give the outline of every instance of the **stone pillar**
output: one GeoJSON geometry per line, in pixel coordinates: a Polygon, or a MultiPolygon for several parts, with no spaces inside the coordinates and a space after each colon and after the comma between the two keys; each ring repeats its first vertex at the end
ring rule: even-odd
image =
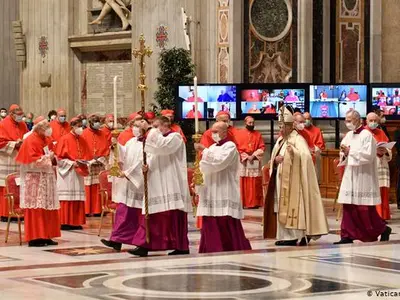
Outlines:
{"type": "Polygon", "coordinates": [[[298,58],[297,71],[298,75],[297,82],[312,82],[313,76],[313,55],[312,51],[313,47],[312,45],[313,41],[313,1],[305,1],[299,0],[298,3],[298,40],[297,38],[298,58]]]}
{"type": "Polygon", "coordinates": [[[331,11],[331,1],[329,0],[323,0],[323,82],[325,83],[329,83],[330,81],[331,76],[330,71],[330,58],[331,52],[330,54],[331,42],[331,34],[330,25],[331,17],[330,19],[331,11]]]}
{"type": "Polygon", "coordinates": [[[382,80],[382,26],[382,20],[384,20],[382,17],[382,0],[371,0],[370,17],[370,53],[370,82],[381,82],[382,80]]]}

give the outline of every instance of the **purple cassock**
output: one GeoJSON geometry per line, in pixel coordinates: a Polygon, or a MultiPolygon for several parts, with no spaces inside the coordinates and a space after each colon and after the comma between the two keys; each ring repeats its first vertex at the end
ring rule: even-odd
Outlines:
{"type": "Polygon", "coordinates": [[[150,251],[177,250],[184,251],[189,250],[188,229],[187,213],[179,210],[173,210],[152,214],[149,215],[150,244],[146,244],[145,216],[141,215],[139,219],[139,227],[133,239],[132,244],[146,249],[150,251]]]}
{"type": "Polygon", "coordinates": [[[353,240],[359,240],[363,242],[371,242],[376,241],[379,236],[385,231],[386,227],[385,221],[381,219],[376,210],[376,206],[359,205],[347,204],[343,204],[343,214],[341,226],[341,238],[347,238],[353,240]]]}
{"type": "Polygon", "coordinates": [[[110,239],[111,241],[120,243],[124,244],[133,245],[133,239],[135,234],[139,227],[139,219],[141,215],[141,209],[126,206],[125,204],[119,203],[117,207],[115,216],[115,220],[112,232],[110,239]]]}
{"type": "Polygon", "coordinates": [[[251,244],[245,236],[243,228],[240,219],[236,219],[229,216],[203,216],[202,221],[201,238],[200,242],[199,253],[205,253],[229,251],[251,250],[251,244]]]}

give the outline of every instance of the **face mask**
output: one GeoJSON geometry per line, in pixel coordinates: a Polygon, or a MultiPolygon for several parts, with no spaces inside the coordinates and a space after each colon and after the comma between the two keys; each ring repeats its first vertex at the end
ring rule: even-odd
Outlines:
{"type": "Polygon", "coordinates": [[[101,126],[100,122],[95,122],[92,127],[94,130],[99,130],[101,126]]]}
{"type": "Polygon", "coordinates": [[[114,126],[114,122],[108,122],[107,125],[109,128],[113,128],[114,126]]]}
{"type": "Polygon", "coordinates": [[[133,134],[135,137],[139,137],[141,135],[141,131],[139,127],[134,127],[136,126],[132,127],[133,134]]]}
{"type": "Polygon", "coordinates": [[[82,135],[83,131],[83,128],[81,127],[77,127],[79,128],[75,128],[74,133],[75,131],[75,134],[79,136],[82,135]]]}
{"type": "Polygon", "coordinates": [[[6,112],[2,112],[1,111],[0,116],[4,118],[5,116],[6,118],[7,114],[6,112]]]}
{"type": "Polygon", "coordinates": [[[87,126],[87,120],[85,119],[82,120],[82,125],[85,126],[87,126]]]}
{"type": "Polygon", "coordinates": [[[64,123],[66,121],[66,117],[62,116],[60,118],[59,116],[59,121],[60,123],[64,123]]]}
{"type": "Polygon", "coordinates": [[[22,122],[23,120],[23,116],[16,115],[15,120],[17,122],[22,122]]]}
{"type": "Polygon", "coordinates": [[[22,119],[23,122],[26,122],[27,119],[24,117],[22,119]]]}
{"type": "Polygon", "coordinates": [[[220,140],[221,142],[221,139],[218,133],[212,133],[212,138],[217,144],[220,140]]]}
{"type": "Polygon", "coordinates": [[[383,118],[382,117],[380,121],[382,124],[386,123],[386,118],[384,117],[383,118]]]}
{"type": "Polygon", "coordinates": [[[57,116],[56,115],[52,115],[50,118],[51,120],[55,120],[57,116]]]}
{"type": "Polygon", "coordinates": [[[253,131],[255,126],[253,125],[246,125],[246,129],[250,130],[248,131],[253,131]]]}
{"type": "Polygon", "coordinates": [[[306,120],[305,123],[305,127],[310,127],[312,123],[311,124],[311,120],[306,120]]]}
{"type": "Polygon", "coordinates": [[[296,125],[297,130],[301,130],[300,131],[304,130],[305,126],[305,124],[304,123],[300,123],[296,125]]]}
{"type": "Polygon", "coordinates": [[[376,123],[368,123],[368,127],[372,130],[375,130],[378,126],[378,124],[376,123]]]}
{"type": "Polygon", "coordinates": [[[346,127],[351,131],[354,131],[356,129],[354,124],[352,123],[346,123],[346,127]]]}
{"type": "Polygon", "coordinates": [[[46,137],[50,137],[52,134],[52,128],[49,128],[45,130],[45,135],[46,137]]]}

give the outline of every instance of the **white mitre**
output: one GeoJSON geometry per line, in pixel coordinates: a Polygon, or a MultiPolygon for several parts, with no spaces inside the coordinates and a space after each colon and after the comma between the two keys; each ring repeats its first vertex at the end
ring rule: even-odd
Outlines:
{"type": "Polygon", "coordinates": [[[293,123],[294,121],[293,117],[293,113],[285,106],[282,106],[279,111],[278,121],[282,123],[293,123]]]}

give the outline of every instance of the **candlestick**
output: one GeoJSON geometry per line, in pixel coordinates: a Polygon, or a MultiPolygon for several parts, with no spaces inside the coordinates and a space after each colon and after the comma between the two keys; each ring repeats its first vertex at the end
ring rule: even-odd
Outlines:
{"type": "Polygon", "coordinates": [[[199,126],[198,109],[198,99],[197,82],[197,78],[195,75],[194,80],[194,92],[195,110],[195,132],[196,134],[199,133],[199,126]]]}
{"type": "Polygon", "coordinates": [[[113,101],[114,107],[114,129],[117,129],[117,124],[118,126],[117,119],[117,82],[118,76],[115,76],[113,80],[114,94],[114,103],[113,101]]]}

